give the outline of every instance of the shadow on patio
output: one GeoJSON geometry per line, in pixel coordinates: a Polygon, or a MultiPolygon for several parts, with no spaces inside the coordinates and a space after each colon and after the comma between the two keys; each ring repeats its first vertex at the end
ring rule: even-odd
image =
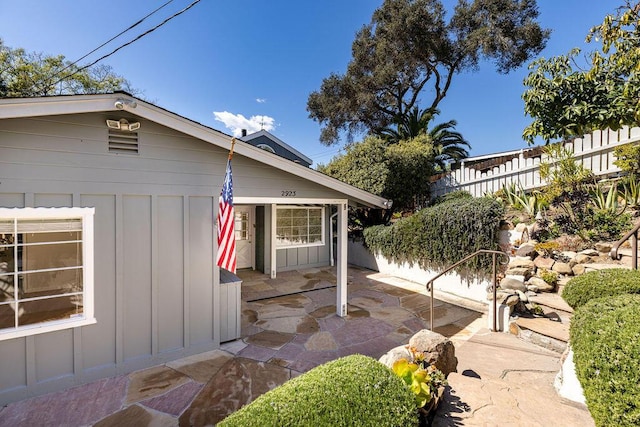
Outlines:
{"type": "MultiPolygon", "coordinates": [[[[356,353],[378,358],[392,348],[407,343],[410,337],[420,330],[429,327],[430,309],[430,299],[424,286],[356,267],[348,268],[348,315],[342,318],[336,315],[335,269],[327,268],[298,270],[280,273],[276,279],[251,271],[240,271],[239,276],[243,279],[242,290],[242,339],[246,346],[238,352],[239,356],[264,362],[274,363],[298,373],[304,372],[329,360],[356,353]]],[[[483,315],[478,312],[435,299],[434,304],[435,331],[449,337],[463,333],[467,327],[483,315]]]]}
{"type": "MultiPolygon", "coordinates": [[[[429,299],[423,286],[358,268],[348,268],[348,315],[343,318],[336,315],[335,272],[330,267],[279,273],[275,280],[256,272],[242,270],[242,339],[222,344],[220,349],[195,355],[147,369],[100,380],[63,391],[23,400],[0,409],[0,425],[131,426],[149,425],[170,426],[198,426],[213,425],[255,398],[295,376],[329,360],[355,353],[363,354],[378,358],[392,348],[406,343],[415,332],[428,327],[429,299]]],[[[478,312],[436,300],[435,307],[436,331],[453,338],[465,340],[484,324],[485,318],[478,312]]]]}

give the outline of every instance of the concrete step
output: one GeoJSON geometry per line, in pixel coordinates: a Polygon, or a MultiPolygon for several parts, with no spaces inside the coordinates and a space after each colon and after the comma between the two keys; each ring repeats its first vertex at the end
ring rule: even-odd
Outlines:
{"type": "Polygon", "coordinates": [[[538,305],[566,313],[573,313],[572,307],[568,305],[560,295],[556,293],[539,293],[533,296],[529,296],[529,301],[538,305]]]}
{"type": "Polygon", "coordinates": [[[510,322],[510,332],[523,340],[537,345],[560,354],[564,352],[569,341],[569,323],[561,319],[555,320],[545,317],[519,317],[510,322]]]}
{"type": "Polygon", "coordinates": [[[559,397],[551,384],[556,373],[542,371],[535,367],[528,371],[520,370],[505,372],[505,380],[479,378],[458,373],[451,373],[448,378],[450,386],[446,390],[431,426],[436,427],[467,426],[547,426],[557,425],[589,427],[595,424],[586,406],[559,397]]]}
{"type": "Polygon", "coordinates": [[[569,340],[569,325],[561,322],[556,321],[543,317],[534,317],[530,318],[524,317],[515,318],[515,323],[521,328],[530,330],[539,334],[547,336],[567,343],[569,340]]]}
{"type": "Polygon", "coordinates": [[[633,268],[629,265],[622,264],[602,263],[592,263],[588,264],[584,264],[585,268],[585,272],[596,271],[598,271],[606,269],[613,269],[617,268],[626,269],[631,269],[633,268]]]}
{"type": "Polygon", "coordinates": [[[470,338],[456,347],[455,354],[458,360],[457,373],[451,373],[448,377],[449,384],[432,425],[436,427],[465,426],[551,426],[556,425],[590,427],[595,425],[586,407],[559,398],[554,387],[555,378],[558,372],[560,355],[519,339],[509,334],[489,332],[485,329],[479,331],[470,338]]]}
{"type": "MultiPolygon", "coordinates": [[[[623,257],[631,257],[633,256],[633,252],[631,248],[619,248],[617,252],[618,254],[619,255],[623,257]]],[[[640,259],[640,250],[638,250],[637,254],[638,253],[640,259]]]]}

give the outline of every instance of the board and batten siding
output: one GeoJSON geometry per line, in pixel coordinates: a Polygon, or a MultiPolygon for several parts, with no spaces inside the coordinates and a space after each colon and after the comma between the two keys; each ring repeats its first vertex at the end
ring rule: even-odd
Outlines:
{"type": "MultiPolygon", "coordinates": [[[[5,362],[0,367],[0,404],[139,369],[219,347],[219,289],[212,285],[218,281],[218,270],[214,268],[214,219],[228,151],[160,125],[123,113],[97,113],[22,119],[0,120],[0,207],[95,207],[95,314],[97,324],[49,333],[0,341],[0,356],[5,362]],[[138,132],[139,150],[138,155],[116,154],[108,152],[106,119],[122,118],[142,123],[138,132]]],[[[283,190],[295,190],[297,198],[343,198],[340,193],[243,156],[233,158],[234,196],[281,197],[283,190]]]]}
{"type": "Polygon", "coordinates": [[[76,205],[95,207],[95,279],[94,283],[96,324],[83,327],[14,339],[0,342],[0,354],[7,363],[0,366],[0,402],[6,402],[138,369],[219,347],[219,337],[212,318],[217,308],[214,294],[212,261],[213,257],[212,198],[201,197],[138,195],[77,195],[28,193],[21,195],[0,193],[0,205],[6,207],[38,206],[49,207],[76,205]]]}

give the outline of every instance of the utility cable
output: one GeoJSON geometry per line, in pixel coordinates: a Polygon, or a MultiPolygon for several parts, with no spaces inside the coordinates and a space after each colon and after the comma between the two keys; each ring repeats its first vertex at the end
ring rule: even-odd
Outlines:
{"type": "Polygon", "coordinates": [[[95,52],[119,37],[137,26],[154,14],[174,1],[175,0],[170,0],[165,3],[148,14],[130,26],[99,46],[75,61],[69,64],[62,69],[56,72],[54,76],[62,74],[65,71],[76,64],[95,52]]]}
{"type": "Polygon", "coordinates": [[[118,47],[109,53],[102,56],[89,64],[84,66],[69,74],[61,78],[54,82],[51,86],[55,86],[62,81],[86,69],[91,67],[97,63],[111,56],[123,48],[130,45],[138,40],[154,31],[162,26],[174,18],[180,15],[190,9],[202,0],[195,0],[189,5],[183,9],[177,12],[160,23],[128,42],[118,47]]]}

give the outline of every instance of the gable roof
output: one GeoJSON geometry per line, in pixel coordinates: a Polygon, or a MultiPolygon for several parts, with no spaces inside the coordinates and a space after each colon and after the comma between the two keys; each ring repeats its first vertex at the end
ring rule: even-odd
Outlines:
{"type": "Polygon", "coordinates": [[[297,150],[293,147],[281,140],[274,135],[265,130],[260,131],[245,136],[240,139],[246,142],[262,137],[266,137],[267,138],[287,151],[300,158],[310,166],[314,161],[297,150]]]}
{"type": "MultiPolygon", "coordinates": [[[[231,147],[232,136],[179,115],[125,93],[117,93],[86,95],[70,95],[30,98],[10,98],[0,99],[0,119],[18,118],[117,111],[123,110],[140,117],[160,124],[227,150],[231,147]]],[[[351,202],[367,207],[386,208],[388,200],[352,186],[314,170],[246,143],[234,145],[234,153],[244,156],[344,194],[351,202]]]]}

